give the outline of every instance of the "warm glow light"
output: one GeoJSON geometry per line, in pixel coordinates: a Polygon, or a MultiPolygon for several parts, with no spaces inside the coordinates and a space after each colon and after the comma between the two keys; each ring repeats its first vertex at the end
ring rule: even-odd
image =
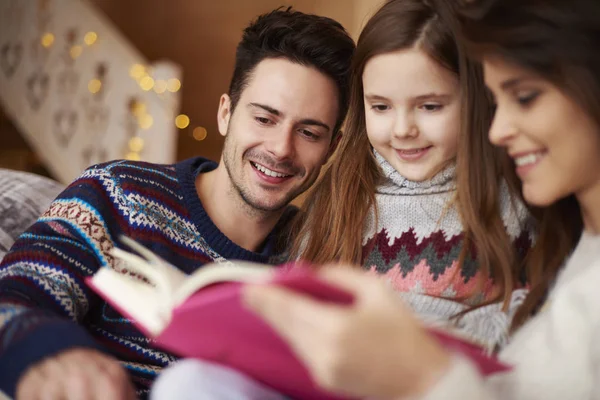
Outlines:
{"type": "Polygon", "coordinates": [[[152,116],[148,114],[143,114],[145,115],[140,116],[138,121],[140,128],[145,130],[151,128],[153,124],[153,118],[152,116]]]}
{"type": "Polygon", "coordinates": [[[93,45],[96,41],[98,37],[98,36],[95,32],[89,31],[91,32],[87,32],[84,37],[84,42],[89,46],[93,45]]]}
{"type": "Polygon", "coordinates": [[[190,120],[188,116],[184,114],[179,114],[175,119],[175,124],[179,129],[183,129],[189,126],[190,120]]]}
{"type": "Polygon", "coordinates": [[[54,42],[55,38],[53,34],[51,33],[47,33],[42,36],[41,41],[42,46],[46,48],[51,47],[54,42]]]}
{"type": "Polygon", "coordinates": [[[178,80],[180,79],[172,78],[170,80],[169,78],[167,85],[167,89],[171,92],[177,92],[181,87],[181,82],[178,80]]]}
{"type": "Polygon", "coordinates": [[[144,76],[140,81],[139,84],[141,88],[145,91],[147,91],[151,90],[154,86],[154,80],[152,77],[148,76],[144,76]]]}
{"type": "Polygon", "coordinates": [[[95,94],[99,92],[102,86],[102,82],[98,79],[93,79],[89,81],[88,85],[88,89],[91,93],[95,94]]]}
{"type": "Polygon", "coordinates": [[[193,131],[193,138],[198,141],[200,141],[204,140],[207,136],[207,132],[206,128],[202,127],[198,126],[200,127],[196,127],[193,131]]]}
{"type": "Polygon", "coordinates": [[[129,140],[129,149],[133,152],[135,152],[140,153],[144,146],[144,141],[142,138],[138,137],[134,137],[129,140]]]}
{"type": "Polygon", "coordinates": [[[140,156],[139,153],[135,152],[130,152],[126,154],[125,158],[129,160],[135,161],[139,161],[140,160],[140,156]]]}
{"type": "Polygon", "coordinates": [[[133,104],[133,109],[132,111],[135,116],[140,117],[146,114],[146,104],[141,102],[135,102],[134,106],[133,104]]]}
{"type": "Polygon", "coordinates": [[[129,73],[131,77],[137,80],[138,79],[142,78],[145,74],[145,68],[143,65],[139,64],[134,64],[130,69],[129,73]]]}
{"type": "Polygon", "coordinates": [[[164,93],[167,89],[167,82],[164,80],[156,80],[155,83],[154,87],[154,91],[158,94],[160,94],[164,93]]]}
{"type": "Polygon", "coordinates": [[[83,50],[82,46],[78,45],[74,45],[76,46],[72,46],[70,50],[70,56],[74,59],[78,58],[81,54],[83,50]]]}

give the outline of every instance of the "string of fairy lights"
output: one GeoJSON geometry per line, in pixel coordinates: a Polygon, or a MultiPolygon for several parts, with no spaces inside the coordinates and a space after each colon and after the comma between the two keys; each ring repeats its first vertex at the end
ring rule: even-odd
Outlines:
{"type": "MultiPolygon", "coordinates": [[[[168,93],[176,93],[181,90],[182,84],[180,80],[176,78],[162,79],[156,79],[153,75],[153,68],[139,64],[133,64],[129,70],[129,76],[134,79],[141,89],[146,92],[152,91],[161,97],[168,93]]],[[[147,109],[146,104],[140,101],[134,101],[130,106],[130,112],[136,118],[138,126],[142,130],[149,130],[153,125],[154,119],[147,109]]],[[[83,37],[83,44],[73,43],[69,50],[70,57],[74,60],[80,57],[84,51],[86,47],[94,46],[97,42],[99,38],[97,32],[89,31],[83,37]]],[[[141,153],[144,147],[144,139],[139,136],[133,136],[128,143],[128,149],[124,158],[136,160],[141,159],[141,153]]],[[[87,87],[89,92],[94,95],[99,93],[102,89],[104,84],[101,77],[93,77],[88,83],[87,87]]],[[[180,130],[186,130],[190,128],[191,121],[188,115],[184,114],[180,114],[175,117],[174,122],[175,126],[180,130]]],[[[41,46],[47,49],[52,47],[56,39],[53,33],[47,32],[42,35],[40,41],[41,46]]],[[[207,131],[205,127],[201,126],[195,126],[192,131],[192,137],[197,141],[203,141],[207,136],[207,131]]]]}

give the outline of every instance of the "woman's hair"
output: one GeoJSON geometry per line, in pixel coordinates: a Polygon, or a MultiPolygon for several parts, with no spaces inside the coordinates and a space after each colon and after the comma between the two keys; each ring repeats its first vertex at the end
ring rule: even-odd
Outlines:
{"type": "MultiPolygon", "coordinates": [[[[503,0],[501,1],[469,2],[464,11],[463,31],[467,39],[467,45],[476,56],[480,57],[492,54],[532,72],[555,85],[567,95],[574,99],[600,125],[600,15],[600,2],[596,0],[503,0]]],[[[517,313],[513,322],[513,327],[519,326],[539,307],[563,263],[575,247],[583,231],[583,222],[578,203],[573,195],[544,208],[532,207],[532,212],[539,222],[539,236],[527,260],[526,277],[531,285],[531,293],[517,313]]]]}
{"type": "Polygon", "coordinates": [[[474,252],[481,268],[493,276],[498,284],[504,288],[504,299],[511,292],[517,275],[514,250],[500,214],[501,160],[504,155],[486,140],[492,116],[492,108],[480,65],[469,60],[457,37],[460,28],[456,10],[451,9],[447,0],[388,0],[367,23],[359,37],[352,65],[350,106],[346,127],[336,153],[307,197],[291,232],[293,241],[291,256],[319,264],[336,261],[358,264],[362,261],[362,239],[365,222],[371,210],[377,215],[375,199],[376,188],[383,178],[374,156],[366,131],[362,76],[366,63],[375,56],[396,51],[415,48],[423,51],[443,67],[454,73],[459,81],[461,94],[461,130],[457,155],[457,192],[456,205],[464,225],[465,240],[460,259],[461,264],[469,252],[474,252]]]}

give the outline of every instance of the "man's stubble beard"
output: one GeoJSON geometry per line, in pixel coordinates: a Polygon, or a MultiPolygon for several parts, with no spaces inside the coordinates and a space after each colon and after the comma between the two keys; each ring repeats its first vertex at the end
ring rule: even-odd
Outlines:
{"type": "Polygon", "coordinates": [[[235,147],[228,149],[231,145],[230,140],[230,133],[229,130],[225,138],[223,156],[223,160],[230,182],[231,195],[239,198],[244,203],[245,207],[251,214],[265,216],[272,213],[278,212],[284,209],[294,199],[301,193],[295,194],[293,191],[289,194],[280,202],[272,206],[267,206],[261,205],[259,199],[253,199],[248,188],[243,185],[243,172],[244,156],[241,157],[241,161],[239,175],[235,178],[234,166],[236,158],[235,147]]]}

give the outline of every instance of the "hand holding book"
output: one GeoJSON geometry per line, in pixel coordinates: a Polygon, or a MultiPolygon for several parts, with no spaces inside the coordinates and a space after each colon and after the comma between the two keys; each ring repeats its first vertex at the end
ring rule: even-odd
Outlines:
{"type": "Polygon", "coordinates": [[[420,393],[434,384],[449,368],[452,353],[457,353],[470,360],[483,376],[508,370],[507,366],[486,355],[481,347],[446,332],[423,327],[392,289],[375,276],[366,276],[360,271],[349,266],[326,266],[318,273],[317,278],[336,287],[341,288],[354,297],[351,305],[326,304],[302,293],[295,292],[273,285],[253,285],[244,289],[244,297],[252,309],[263,318],[286,340],[296,355],[309,370],[311,376],[320,386],[340,395],[372,399],[419,398],[420,393]]]}

